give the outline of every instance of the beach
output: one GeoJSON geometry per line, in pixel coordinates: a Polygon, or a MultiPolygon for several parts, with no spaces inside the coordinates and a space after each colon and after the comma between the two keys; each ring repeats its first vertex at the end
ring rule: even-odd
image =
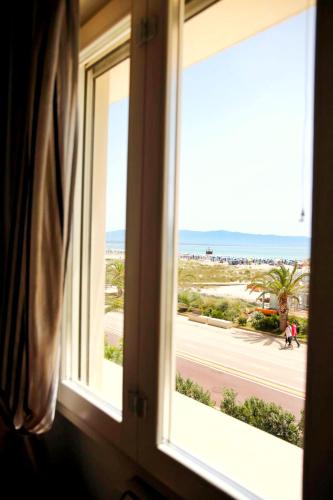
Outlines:
{"type": "Polygon", "coordinates": [[[261,292],[251,292],[247,289],[247,285],[243,283],[238,284],[223,285],[215,287],[200,288],[199,292],[206,295],[210,295],[216,297],[229,297],[241,299],[250,302],[255,302],[258,298],[261,292]]]}

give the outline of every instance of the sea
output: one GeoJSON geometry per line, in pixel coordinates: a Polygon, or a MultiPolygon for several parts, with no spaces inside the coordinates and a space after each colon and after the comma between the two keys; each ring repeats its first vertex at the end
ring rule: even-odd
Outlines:
{"type": "MultiPolygon", "coordinates": [[[[201,256],[205,255],[208,248],[213,251],[212,256],[219,257],[229,257],[253,259],[272,259],[277,260],[281,259],[302,261],[310,258],[310,248],[308,245],[296,246],[273,246],[256,244],[258,245],[244,245],[192,244],[179,243],[179,255],[196,255],[201,256]]],[[[108,241],[106,244],[108,250],[113,250],[124,251],[124,242],[114,241],[108,241]]]]}

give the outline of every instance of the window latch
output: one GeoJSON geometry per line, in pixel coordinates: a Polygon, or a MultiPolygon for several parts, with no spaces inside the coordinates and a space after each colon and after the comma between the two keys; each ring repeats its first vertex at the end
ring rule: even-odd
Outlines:
{"type": "Polygon", "coordinates": [[[147,411],[148,401],[146,397],[145,397],[137,391],[129,391],[128,396],[128,402],[129,410],[136,416],[140,418],[145,418],[147,415],[147,411]]]}
{"type": "Polygon", "coordinates": [[[145,17],[141,19],[140,24],[139,41],[139,45],[142,45],[147,43],[155,37],[157,33],[157,18],[156,16],[153,16],[149,17],[145,17]]]}

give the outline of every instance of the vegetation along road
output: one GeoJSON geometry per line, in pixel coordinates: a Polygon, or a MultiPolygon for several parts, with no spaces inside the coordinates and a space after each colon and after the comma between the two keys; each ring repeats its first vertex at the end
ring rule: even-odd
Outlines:
{"type": "MultiPolygon", "coordinates": [[[[250,396],[256,396],[265,400],[274,402],[298,416],[304,404],[306,367],[306,356],[307,346],[303,343],[299,349],[294,343],[294,350],[284,350],[284,339],[256,332],[251,332],[237,328],[224,329],[189,321],[187,317],[177,315],[175,325],[176,367],[183,377],[188,377],[210,391],[214,400],[219,404],[224,387],[233,388],[238,394],[238,399],[241,401],[250,396]]],[[[115,343],[122,334],[123,314],[118,312],[107,313],[105,320],[105,332],[110,343],[115,343]]]]}

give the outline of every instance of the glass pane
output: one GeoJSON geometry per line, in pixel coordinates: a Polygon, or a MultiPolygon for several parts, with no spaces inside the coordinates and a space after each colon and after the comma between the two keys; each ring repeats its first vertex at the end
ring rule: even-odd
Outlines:
{"type": "Polygon", "coordinates": [[[122,410],[123,350],[123,336],[125,281],[125,270],[126,264],[125,251],[126,202],[129,87],[130,60],[127,58],[95,78],[94,93],[94,133],[92,197],[91,262],[91,310],[89,356],[89,386],[100,396],[118,410],[122,410]]]}
{"type": "Polygon", "coordinates": [[[224,0],[217,3],[186,22],[184,27],[181,111],[181,126],[177,232],[179,240],[177,306],[173,329],[176,371],[176,389],[172,395],[171,416],[168,441],[182,448],[219,473],[225,474],[263,498],[301,498],[302,448],[307,349],[308,293],[310,261],[315,7],[306,8],[309,2],[241,2],[224,0]],[[283,470],[284,464],[291,473],[287,481],[281,480],[276,470],[283,470]]]}
{"type": "Polygon", "coordinates": [[[122,404],[122,376],[123,342],[125,266],[125,243],[126,209],[127,163],[128,121],[129,93],[129,79],[130,69],[129,58],[109,71],[108,142],[107,178],[106,217],[105,295],[105,339],[104,362],[105,369],[104,390],[106,395],[112,399],[115,389],[114,385],[117,380],[117,398],[113,400],[119,408],[122,404]]]}

